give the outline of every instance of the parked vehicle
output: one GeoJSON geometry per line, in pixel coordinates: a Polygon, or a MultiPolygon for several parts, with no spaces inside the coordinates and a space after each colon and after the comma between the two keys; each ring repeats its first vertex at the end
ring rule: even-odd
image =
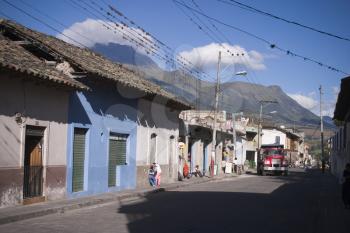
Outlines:
{"type": "Polygon", "coordinates": [[[288,175],[288,170],[289,164],[288,159],[282,145],[272,145],[270,146],[262,146],[261,150],[260,151],[260,155],[258,156],[257,169],[257,173],[260,175],[272,174],[277,175],[282,175],[282,174],[286,176],[288,175]]]}

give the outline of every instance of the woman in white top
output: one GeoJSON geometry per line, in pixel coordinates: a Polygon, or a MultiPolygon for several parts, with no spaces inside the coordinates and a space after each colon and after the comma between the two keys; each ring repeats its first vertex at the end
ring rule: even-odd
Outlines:
{"type": "Polygon", "coordinates": [[[154,165],[154,169],[156,173],[155,177],[156,181],[156,185],[159,186],[160,186],[161,176],[161,169],[159,164],[155,163],[153,163],[154,165]]]}

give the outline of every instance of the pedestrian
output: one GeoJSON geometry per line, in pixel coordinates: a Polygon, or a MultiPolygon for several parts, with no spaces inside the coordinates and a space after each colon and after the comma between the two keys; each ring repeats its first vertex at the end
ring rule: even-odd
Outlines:
{"type": "Polygon", "coordinates": [[[342,196],[345,207],[345,208],[350,209],[350,163],[347,163],[345,169],[343,173],[343,177],[342,192],[342,196]]]}
{"type": "Polygon", "coordinates": [[[159,164],[155,163],[153,163],[154,169],[156,174],[155,175],[156,186],[160,187],[158,186],[160,186],[161,178],[161,169],[159,164]]]}
{"type": "Polygon", "coordinates": [[[148,176],[149,182],[152,187],[155,187],[155,180],[156,182],[155,176],[155,172],[154,167],[155,166],[151,165],[148,171],[148,176]]]}
{"type": "Polygon", "coordinates": [[[194,173],[195,177],[200,176],[198,177],[203,177],[203,175],[199,168],[199,165],[196,165],[195,168],[195,172],[194,173]]]}
{"type": "Polygon", "coordinates": [[[186,161],[185,162],[183,169],[183,177],[185,178],[189,178],[189,167],[186,161]]]}

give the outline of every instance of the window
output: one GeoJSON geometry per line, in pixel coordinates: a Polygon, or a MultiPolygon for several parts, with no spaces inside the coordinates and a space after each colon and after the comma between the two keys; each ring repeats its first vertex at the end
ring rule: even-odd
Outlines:
{"type": "Polygon", "coordinates": [[[110,135],[109,142],[109,158],[108,165],[109,163],[108,170],[108,186],[111,187],[116,186],[117,177],[116,174],[116,170],[117,166],[126,164],[126,155],[127,141],[128,135],[111,133],[110,135]]]}

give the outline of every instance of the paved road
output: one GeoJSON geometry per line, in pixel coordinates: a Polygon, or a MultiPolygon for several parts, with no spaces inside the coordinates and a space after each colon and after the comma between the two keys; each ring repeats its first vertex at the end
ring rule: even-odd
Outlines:
{"type": "Polygon", "coordinates": [[[201,184],[183,188],[174,191],[155,194],[149,196],[142,200],[129,200],[107,204],[86,209],[82,209],[65,213],[46,216],[8,224],[0,226],[0,232],[8,233],[15,232],[75,232],[105,232],[122,233],[127,232],[132,233],[157,232],[168,233],[173,232],[196,233],[218,232],[241,233],[263,233],[267,232],[290,233],[350,233],[350,211],[344,209],[340,200],[340,188],[335,179],[328,174],[324,175],[317,171],[304,172],[296,169],[289,177],[283,177],[273,176],[261,177],[253,175],[247,175],[227,181],[201,184]]]}

